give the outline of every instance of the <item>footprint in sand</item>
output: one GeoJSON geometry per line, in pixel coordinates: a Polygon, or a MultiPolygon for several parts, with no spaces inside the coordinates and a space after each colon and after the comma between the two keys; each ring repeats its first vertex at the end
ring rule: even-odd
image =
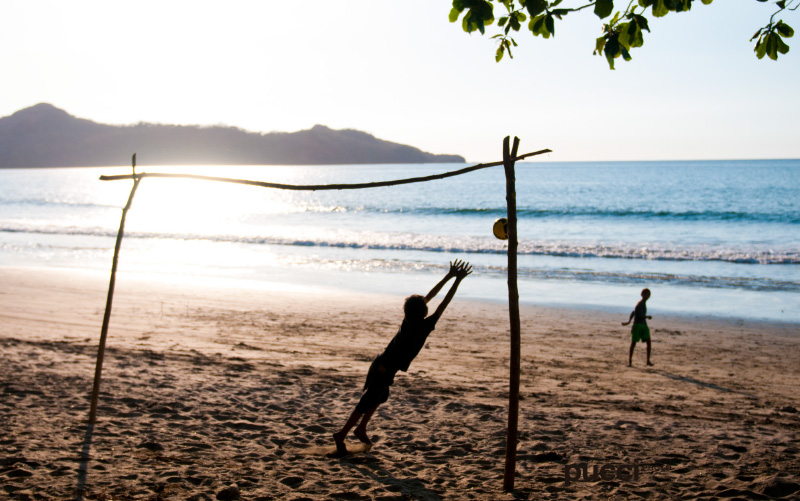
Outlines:
{"type": "MultiPolygon", "coordinates": [[[[337,449],[335,444],[330,445],[314,446],[296,449],[296,452],[304,455],[325,456],[332,456],[337,454],[337,449]]],[[[351,442],[345,442],[345,446],[347,450],[346,456],[356,454],[369,452],[373,444],[366,444],[358,442],[355,443],[351,442]]]]}

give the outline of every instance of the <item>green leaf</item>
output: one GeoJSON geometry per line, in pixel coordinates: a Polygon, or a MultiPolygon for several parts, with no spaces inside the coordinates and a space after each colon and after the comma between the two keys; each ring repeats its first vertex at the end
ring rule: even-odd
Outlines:
{"type": "Polygon", "coordinates": [[[504,55],[505,49],[505,45],[501,43],[496,52],[495,58],[496,62],[500,62],[502,59],[504,55]]]}
{"type": "Polygon", "coordinates": [[[468,33],[470,33],[475,30],[474,29],[470,20],[472,16],[472,15],[471,11],[468,11],[464,16],[462,20],[462,30],[468,33]]]}
{"type": "Polygon", "coordinates": [[[635,34],[638,29],[635,23],[631,22],[626,23],[622,23],[618,25],[618,30],[620,43],[625,47],[631,47],[631,41],[635,36],[635,34]]]}
{"type": "Polygon", "coordinates": [[[649,33],[649,24],[647,18],[641,15],[635,15],[634,14],[633,19],[638,25],[641,31],[642,30],[647,30],[649,33]]]}
{"type": "Polygon", "coordinates": [[[547,0],[527,0],[525,6],[529,13],[531,17],[537,16],[544,12],[547,7],[547,0]]]}
{"type": "Polygon", "coordinates": [[[501,17],[498,22],[498,26],[504,26],[509,19],[508,17],[501,17]]]}
{"type": "MultiPolygon", "coordinates": [[[[548,13],[545,19],[545,24],[546,28],[549,33],[550,34],[554,35],[554,21],[553,16],[548,13]]],[[[545,38],[549,38],[549,36],[545,36],[545,38]]]]}
{"type": "Polygon", "coordinates": [[[708,5],[712,3],[713,0],[701,0],[704,5],[708,5]]]}
{"type": "Polygon", "coordinates": [[[611,69],[615,69],[614,66],[614,59],[620,55],[620,45],[618,39],[614,36],[609,36],[604,48],[604,53],[611,69]]]}
{"type": "Polygon", "coordinates": [[[664,17],[669,13],[669,9],[666,4],[664,0],[655,0],[652,6],[652,12],[655,17],[664,17]]]}
{"type": "Polygon", "coordinates": [[[614,4],[613,0],[596,0],[594,7],[594,12],[599,18],[603,19],[607,17],[612,13],[614,8],[614,4]]]}
{"type": "MultiPolygon", "coordinates": [[[[504,44],[507,50],[509,57],[509,58],[513,59],[513,55],[511,49],[511,44],[510,44],[508,39],[504,41],[504,44]]],[[[516,46],[516,42],[512,45],[516,46]]],[[[513,42],[513,39],[511,39],[511,42],[513,42]]]]}
{"type": "Polygon", "coordinates": [[[449,14],[449,21],[452,22],[456,22],[460,16],[460,12],[456,7],[452,8],[449,14]]]}
{"type": "Polygon", "coordinates": [[[691,0],[671,0],[670,4],[667,6],[670,11],[681,12],[688,12],[691,8],[691,0]]]}
{"type": "Polygon", "coordinates": [[[621,45],[627,49],[634,47],[641,47],[643,44],[643,39],[641,31],[638,26],[634,21],[626,23],[619,24],[619,41],[621,45]]]}
{"type": "Polygon", "coordinates": [[[602,54],[606,41],[605,37],[598,37],[596,40],[596,46],[594,52],[593,50],[593,55],[597,55],[602,54]]]}
{"type": "MultiPolygon", "coordinates": [[[[784,42],[780,36],[776,36],[775,38],[776,42],[777,50],[779,53],[784,54],[788,53],[790,47],[786,44],[784,42]]],[[[777,60],[777,56],[776,54],[776,58],[777,60]]]]}
{"type": "Polygon", "coordinates": [[[794,30],[790,26],[786,24],[781,20],[775,25],[775,30],[783,37],[787,38],[791,38],[794,34],[794,30]]]}
{"type": "MultiPolygon", "coordinates": [[[[477,30],[484,34],[486,24],[492,24],[494,20],[493,15],[493,3],[486,0],[460,0],[462,7],[466,7],[467,11],[462,21],[462,27],[466,33],[470,33],[477,30]]],[[[454,1],[454,9],[456,5],[454,1]]]]}
{"type": "Polygon", "coordinates": [[[765,55],[766,53],[767,45],[763,37],[757,41],[757,43],[755,49],[756,54],[758,58],[758,59],[762,59],[765,55]]]}
{"type": "Polygon", "coordinates": [[[609,53],[606,53],[606,58],[609,65],[609,67],[611,70],[615,70],[615,63],[614,58],[612,55],[611,57],[609,53]]]}
{"type": "Polygon", "coordinates": [[[637,21],[632,22],[636,27],[636,28],[631,44],[632,47],[642,47],[644,42],[643,37],[643,32],[641,27],[637,21]]]}
{"type": "Polygon", "coordinates": [[[776,4],[780,9],[785,9],[785,4],[786,4],[785,0],[779,0],[781,1],[777,1],[776,4]]]}
{"type": "Polygon", "coordinates": [[[545,14],[541,14],[536,17],[531,19],[529,23],[529,29],[534,35],[541,36],[545,38],[549,38],[550,34],[546,27],[545,18],[548,16],[545,14]]]}
{"type": "Polygon", "coordinates": [[[472,10],[468,10],[463,19],[462,23],[462,27],[466,33],[471,33],[477,30],[484,34],[484,26],[483,21],[479,18],[475,14],[472,10]]]}
{"type": "Polygon", "coordinates": [[[766,50],[768,57],[773,60],[777,60],[778,54],[777,49],[777,45],[776,41],[777,35],[771,32],[767,37],[766,44],[766,50]]]}

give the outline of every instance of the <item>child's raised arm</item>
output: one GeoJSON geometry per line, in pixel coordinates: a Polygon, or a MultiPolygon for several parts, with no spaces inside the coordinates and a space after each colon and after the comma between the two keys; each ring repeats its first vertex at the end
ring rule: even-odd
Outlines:
{"type": "Polygon", "coordinates": [[[463,265],[463,261],[456,260],[450,262],[450,269],[443,279],[438,282],[430,291],[425,297],[426,304],[437,295],[445,283],[451,278],[456,276],[459,267],[463,265]]]}
{"type": "Polygon", "coordinates": [[[458,263],[456,260],[456,264],[451,265],[451,270],[448,274],[448,278],[451,273],[455,272],[455,279],[456,279],[445,297],[437,308],[434,314],[440,318],[454,296],[461,281],[467,276],[472,273],[472,266],[467,262],[458,263]]]}

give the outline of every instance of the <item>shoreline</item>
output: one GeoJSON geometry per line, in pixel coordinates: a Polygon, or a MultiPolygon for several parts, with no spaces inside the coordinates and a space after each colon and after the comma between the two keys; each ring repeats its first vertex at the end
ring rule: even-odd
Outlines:
{"type": "MultiPolygon", "coordinates": [[[[385,300],[393,297],[395,302],[400,301],[409,294],[420,292],[407,285],[413,280],[401,281],[401,291],[395,294],[355,288],[327,282],[310,285],[301,283],[275,282],[229,277],[191,277],[185,274],[159,275],[155,272],[118,271],[117,288],[125,285],[125,281],[131,281],[131,285],[137,288],[164,286],[173,290],[199,290],[198,297],[212,295],[218,286],[233,294],[237,291],[252,291],[256,293],[301,293],[325,297],[331,294],[337,297],[350,296],[356,300],[369,301],[373,298],[385,300]]],[[[659,309],[657,300],[649,303],[649,312],[667,323],[717,322],[725,326],[741,326],[746,324],[760,328],[783,330],[797,328],[796,334],[800,337],[800,321],[770,319],[718,314],[678,313],[659,309]]],[[[533,311],[578,312],[589,315],[593,314],[608,318],[620,318],[624,321],[639,299],[636,287],[627,287],[630,291],[630,305],[610,305],[574,302],[570,306],[544,301],[538,302],[520,299],[520,308],[533,311]]],[[[82,276],[95,282],[107,291],[110,272],[106,270],[24,265],[12,266],[0,264],[0,273],[7,272],[24,274],[26,270],[33,274],[41,276],[51,274],[65,281],[71,276],[82,276]]],[[[459,300],[487,307],[507,308],[507,298],[465,297],[463,286],[459,291],[459,300]]],[[[416,275],[412,282],[423,285],[427,283],[423,275],[416,275]]],[[[436,279],[432,274],[429,281],[436,279]]]]}
{"type": "Polygon", "coordinates": [[[389,401],[378,409],[369,431],[376,443],[371,451],[335,461],[313,452],[325,447],[357,401],[369,362],[395,333],[401,319],[402,296],[345,294],[321,290],[267,290],[222,284],[209,288],[185,283],[141,281],[123,274],[118,277],[103,373],[97,425],[87,430],[86,419],[108,281],[106,275],[0,267],[0,341],[5,359],[0,369],[0,422],[4,422],[0,466],[0,486],[13,500],[39,497],[88,499],[212,499],[235,483],[244,499],[514,500],[551,498],[616,499],[739,498],[790,497],[800,491],[800,366],[800,340],[796,326],[656,316],[651,323],[654,367],[644,367],[644,346],[636,345],[633,368],[626,367],[630,332],[616,313],[522,306],[522,371],[516,493],[501,493],[507,412],[508,316],[503,305],[459,299],[458,294],[407,373],[399,373],[389,401]],[[575,479],[574,465],[642,465],[637,478],[575,479]]]}

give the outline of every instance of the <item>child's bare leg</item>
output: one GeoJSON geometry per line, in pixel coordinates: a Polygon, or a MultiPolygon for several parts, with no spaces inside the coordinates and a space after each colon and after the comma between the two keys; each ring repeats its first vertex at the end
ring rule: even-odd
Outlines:
{"type": "Polygon", "coordinates": [[[647,341],[646,339],[647,351],[647,362],[646,362],[648,366],[652,366],[653,365],[650,360],[651,348],[651,342],[649,338],[647,341]]]}
{"type": "Polygon", "coordinates": [[[343,455],[347,452],[344,442],[345,438],[349,432],[356,424],[360,420],[364,414],[355,410],[353,411],[345,424],[340,431],[333,434],[333,436],[337,449],[337,453],[343,455]]]}
{"type": "Polygon", "coordinates": [[[364,413],[360,423],[354,431],[354,435],[364,444],[372,444],[372,442],[367,435],[366,428],[372,416],[377,409],[377,407],[369,410],[364,413]]]}
{"type": "Polygon", "coordinates": [[[629,362],[628,367],[632,366],[632,358],[636,342],[634,341],[631,342],[629,353],[629,362]]]}

